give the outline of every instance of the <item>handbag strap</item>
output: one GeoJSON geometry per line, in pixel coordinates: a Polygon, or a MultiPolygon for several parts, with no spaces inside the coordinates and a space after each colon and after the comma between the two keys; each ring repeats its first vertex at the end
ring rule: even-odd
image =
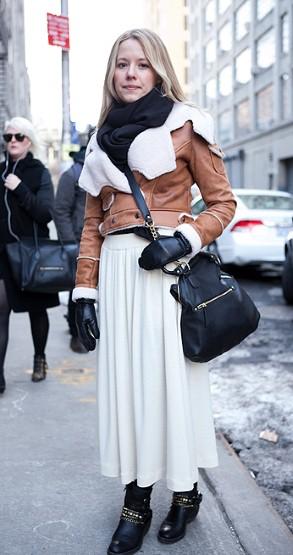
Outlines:
{"type": "Polygon", "coordinates": [[[145,222],[145,226],[148,228],[151,233],[154,240],[158,239],[159,235],[155,227],[155,225],[150,212],[140,188],[135,179],[134,175],[128,165],[125,171],[125,174],[128,180],[133,196],[138,207],[143,217],[145,222]]]}
{"type": "MultiPolygon", "coordinates": [[[[150,212],[140,188],[136,181],[133,173],[131,169],[127,166],[125,173],[129,183],[133,196],[138,207],[143,216],[145,223],[145,225],[151,233],[153,240],[157,240],[159,238],[159,234],[155,227],[155,225],[150,212]]],[[[182,262],[184,263],[178,263],[177,267],[173,270],[170,270],[165,267],[161,268],[163,272],[169,275],[174,275],[178,276],[190,273],[190,267],[188,263],[182,262]]]]}

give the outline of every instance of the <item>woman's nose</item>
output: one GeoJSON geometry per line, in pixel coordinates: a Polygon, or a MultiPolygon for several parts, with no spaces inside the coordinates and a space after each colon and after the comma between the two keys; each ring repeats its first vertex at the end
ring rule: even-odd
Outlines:
{"type": "Polygon", "coordinates": [[[134,64],[130,64],[128,67],[127,76],[129,78],[136,78],[136,73],[135,66],[134,64]]]}

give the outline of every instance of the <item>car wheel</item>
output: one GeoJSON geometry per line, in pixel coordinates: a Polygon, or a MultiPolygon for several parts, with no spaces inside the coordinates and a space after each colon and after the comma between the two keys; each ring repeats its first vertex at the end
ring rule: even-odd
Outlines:
{"type": "Polygon", "coordinates": [[[289,305],[293,304],[293,261],[291,257],[287,256],[285,260],[283,269],[282,278],[282,286],[283,294],[284,298],[289,305]]]}
{"type": "Polygon", "coordinates": [[[219,253],[218,247],[216,241],[214,241],[208,245],[207,250],[209,252],[215,254],[218,258],[221,264],[222,262],[222,261],[221,257],[219,253]]]}

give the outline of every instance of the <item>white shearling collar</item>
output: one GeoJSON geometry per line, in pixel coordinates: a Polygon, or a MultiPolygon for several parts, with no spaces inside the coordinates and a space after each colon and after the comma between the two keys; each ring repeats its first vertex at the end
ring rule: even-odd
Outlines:
{"type": "MultiPolygon", "coordinates": [[[[145,130],[134,139],[128,151],[128,164],[131,169],[139,171],[148,179],[153,179],[165,173],[173,171],[176,167],[176,157],[170,132],[182,127],[186,121],[192,121],[194,131],[200,135],[210,144],[215,144],[213,120],[208,113],[200,109],[177,101],[173,107],[163,126],[145,130]]],[[[79,180],[79,185],[93,196],[98,196],[104,186],[110,185],[116,189],[126,193],[131,193],[127,178],[110,160],[106,154],[99,146],[96,139],[96,133],[94,133],[87,147],[85,162],[79,180]]]]}

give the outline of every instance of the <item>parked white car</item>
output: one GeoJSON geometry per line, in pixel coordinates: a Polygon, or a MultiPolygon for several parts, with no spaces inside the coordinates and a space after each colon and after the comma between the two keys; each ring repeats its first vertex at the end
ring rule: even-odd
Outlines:
{"type": "MultiPolygon", "coordinates": [[[[259,265],[265,263],[283,263],[285,258],[284,251],[284,244],[289,231],[293,230],[292,218],[293,214],[293,195],[285,192],[260,189],[233,189],[237,203],[235,216],[219,238],[209,246],[209,249],[217,253],[223,264],[250,265],[259,265]]],[[[205,205],[201,196],[196,196],[192,202],[192,215],[197,215],[205,209],[205,205]]]]}

